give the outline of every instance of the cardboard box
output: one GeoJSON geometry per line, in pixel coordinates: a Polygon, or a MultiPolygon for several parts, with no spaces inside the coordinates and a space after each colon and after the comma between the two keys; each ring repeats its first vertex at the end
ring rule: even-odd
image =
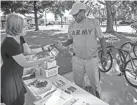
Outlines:
{"type": "Polygon", "coordinates": [[[54,60],[50,62],[48,61],[47,63],[47,61],[42,64],[41,68],[45,69],[49,69],[53,68],[57,66],[57,64],[56,60],[54,60]]]}
{"type": "Polygon", "coordinates": [[[58,74],[58,70],[59,66],[57,66],[55,67],[50,69],[46,69],[46,70],[42,68],[40,68],[40,72],[41,76],[48,77],[54,76],[54,75],[58,74]]]}

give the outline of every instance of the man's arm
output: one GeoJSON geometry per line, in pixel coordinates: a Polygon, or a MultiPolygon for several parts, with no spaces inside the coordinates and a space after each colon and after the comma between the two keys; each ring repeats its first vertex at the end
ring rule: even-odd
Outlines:
{"type": "Polygon", "coordinates": [[[73,38],[71,34],[71,31],[70,31],[73,26],[72,27],[73,23],[73,22],[69,25],[68,30],[68,37],[66,41],[61,41],[63,42],[59,41],[57,45],[59,49],[65,49],[62,47],[66,47],[72,44],[73,42],[73,38]]]}
{"type": "Polygon", "coordinates": [[[107,57],[107,44],[104,37],[103,37],[99,39],[100,41],[101,47],[103,51],[103,56],[107,57]]]}
{"type": "Polygon", "coordinates": [[[99,38],[102,50],[103,50],[103,55],[106,59],[107,55],[107,46],[106,41],[103,35],[101,28],[99,24],[99,21],[97,20],[93,21],[96,23],[94,23],[96,27],[96,36],[99,38]]]}
{"type": "Polygon", "coordinates": [[[61,42],[60,40],[57,44],[57,48],[62,49],[66,49],[64,48],[72,44],[73,43],[73,39],[68,39],[68,40],[61,42]]]}
{"type": "Polygon", "coordinates": [[[62,45],[66,47],[72,44],[73,43],[73,39],[69,39],[64,42],[62,42],[62,45]]]}

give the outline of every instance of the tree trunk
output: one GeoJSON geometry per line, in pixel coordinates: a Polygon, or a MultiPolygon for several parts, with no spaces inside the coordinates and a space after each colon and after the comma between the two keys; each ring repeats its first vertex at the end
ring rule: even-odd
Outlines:
{"type": "Polygon", "coordinates": [[[107,23],[106,32],[111,33],[115,32],[114,31],[113,26],[113,19],[111,11],[112,11],[111,5],[111,1],[104,1],[106,2],[107,16],[107,23]]]}
{"type": "Polygon", "coordinates": [[[63,25],[62,16],[60,16],[61,20],[61,28],[63,28],[63,25]]]}
{"type": "Polygon", "coordinates": [[[34,1],[34,10],[35,22],[35,31],[39,30],[38,26],[38,22],[37,13],[37,9],[36,5],[37,1],[34,1]]]}
{"type": "Polygon", "coordinates": [[[65,18],[65,26],[66,24],[66,16],[65,18]]]}
{"type": "Polygon", "coordinates": [[[113,23],[112,24],[114,25],[114,22],[116,18],[116,10],[113,14],[112,12],[112,21],[113,23]]]}

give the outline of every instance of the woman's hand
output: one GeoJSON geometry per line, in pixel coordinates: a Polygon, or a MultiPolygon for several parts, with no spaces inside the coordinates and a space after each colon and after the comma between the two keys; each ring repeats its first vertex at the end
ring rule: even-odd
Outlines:
{"type": "Polygon", "coordinates": [[[40,63],[44,63],[45,61],[49,61],[50,62],[54,60],[55,58],[51,56],[47,56],[45,57],[40,59],[40,63]]]}
{"type": "Polygon", "coordinates": [[[47,56],[46,58],[45,56],[45,61],[50,61],[48,62],[55,60],[55,57],[51,56],[47,56]]]}

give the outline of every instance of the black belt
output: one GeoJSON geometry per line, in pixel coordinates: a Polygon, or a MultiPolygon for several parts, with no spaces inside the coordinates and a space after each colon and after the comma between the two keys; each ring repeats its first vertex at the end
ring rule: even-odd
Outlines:
{"type": "Polygon", "coordinates": [[[73,52],[73,56],[76,56],[75,52],[74,54],[73,52]]]}
{"type": "MultiPolygon", "coordinates": [[[[78,58],[86,60],[86,57],[85,59],[80,57],[75,54],[77,53],[73,53],[73,56],[77,56],[78,58]]],[[[95,58],[97,57],[97,55],[94,56],[90,59],[95,58]]]]}

